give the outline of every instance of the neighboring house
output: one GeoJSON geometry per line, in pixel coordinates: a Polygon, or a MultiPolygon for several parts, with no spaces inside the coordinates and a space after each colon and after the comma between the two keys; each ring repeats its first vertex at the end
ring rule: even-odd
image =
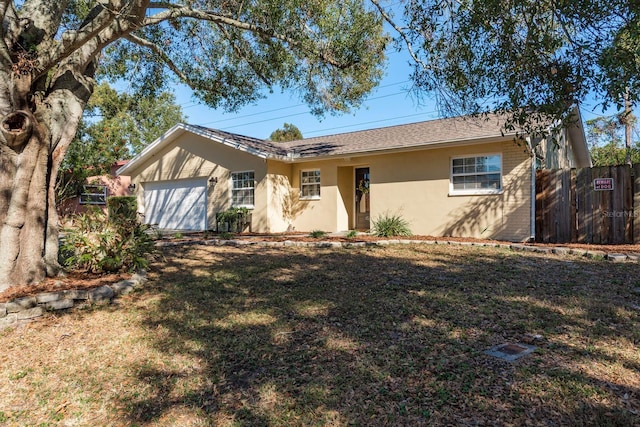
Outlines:
{"type": "Polygon", "coordinates": [[[72,214],[77,214],[86,211],[88,207],[99,207],[106,213],[106,201],[107,197],[116,196],[127,196],[132,194],[129,188],[131,181],[129,176],[117,176],[116,171],[128,163],[128,159],[112,164],[109,175],[101,175],[88,177],[82,191],[77,197],[66,200],[58,206],[58,213],[62,217],[72,214]]]}
{"type": "MultiPolygon", "coordinates": [[[[130,175],[136,189],[140,211],[148,222],[167,229],[201,230],[215,228],[215,214],[233,206],[252,209],[252,231],[266,233],[321,230],[331,232],[371,228],[376,217],[386,213],[399,215],[409,222],[412,232],[417,235],[480,237],[522,242],[533,236],[535,219],[535,155],[527,138],[515,140],[515,134],[502,135],[499,116],[491,116],[485,119],[450,118],[307,139],[285,143],[277,143],[187,124],[177,124],[118,171],[118,175],[130,175]]],[[[580,167],[591,165],[583,129],[557,129],[559,145],[537,144],[545,147],[547,153],[558,152],[563,164],[580,167]]]]}

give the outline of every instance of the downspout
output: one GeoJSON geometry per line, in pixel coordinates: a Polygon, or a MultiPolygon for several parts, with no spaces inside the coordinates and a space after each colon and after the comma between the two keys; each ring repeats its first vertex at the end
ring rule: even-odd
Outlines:
{"type": "Polygon", "coordinates": [[[536,171],[537,167],[536,162],[537,161],[535,151],[532,145],[531,138],[527,136],[527,145],[530,151],[531,157],[531,185],[530,192],[531,190],[530,205],[530,236],[529,238],[530,242],[535,242],[536,236],[535,219],[536,221],[536,171]]]}

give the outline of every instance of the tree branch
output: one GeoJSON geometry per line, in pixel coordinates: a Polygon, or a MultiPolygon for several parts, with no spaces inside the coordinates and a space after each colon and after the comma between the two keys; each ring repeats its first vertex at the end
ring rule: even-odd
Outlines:
{"type": "Polygon", "coordinates": [[[235,43],[231,41],[232,39],[227,30],[223,25],[217,24],[221,31],[227,38],[231,43],[234,50],[239,56],[245,59],[258,78],[262,80],[266,85],[271,86],[272,82],[268,80],[266,76],[257,69],[255,67],[251,61],[247,60],[247,57],[244,51],[235,43]]]}
{"type": "Polygon", "coordinates": [[[16,10],[13,1],[4,2],[6,3],[6,8],[3,15],[3,21],[4,39],[5,43],[8,47],[12,47],[16,42],[18,38],[21,31],[22,26],[16,10]],[[6,24],[6,28],[4,27],[6,24]]]}
{"type": "Polygon", "coordinates": [[[553,6],[552,8],[553,14],[556,18],[561,27],[564,34],[570,44],[574,46],[580,47],[576,41],[574,39],[570,33],[563,18],[555,4],[555,2],[553,2],[553,6]]]}
{"type": "Polygon", "coordinates": [[[53,39],[58,30],[64,11],[70,0],[26,0],[23,5],[20,12],[22,18],[27,18],[31,22],[31,26],[27,31],[35,32],[39,30],[42,34],[34,34],[34,39],[38,42],[47,39],[53,39]]]}
{"type": "MultiPolygon", "coordinates": [[[[2,37],[0,37],[0,59],[5,70],[9,70],[12,64],[8,48],[5,37],[4,24],[3,27],[0,27],[0,31],[2,31],[2,37]]],[[[10,5],[12,5],[12,0],[2,0],[0,3],[0,23],[4,23],[5,16],[8,10],[10,5]]]]}
{"type": "MultiPolygon", "coordinates": [[[[196,10],[189,7],[178,7],[174,5],[166,5],[167,7],[171,6],[170,10],[166,10],[155,15],[146,18],[143,23],[143,26],[155,25],[163,21],[180,18],[191,18],[211,22],[223,26],[227,26],[250,32],[268,39],[278,40],[287,44],[291,47],[296,47],[301,46],[299,42],[287,36],[251,23],[244,22],[240,20],[206,11],[196,10]]],[[[309,52],[317,55],[320,59],[330,65],[343,69],[353,65],[352,63],[342,63],[334,59],[325,51],[320,49],[313,52],[309,52]]],[[[156,4],[165,4],[163,3],[153,3],[156,4]]]]}
{"type": "Polygon", "coordinates": [[[391,17],[386,11],[380,4],[378,0],[370,0],[378,10],[383,18],[399,35],[403,40],[407,48],[410,55],[414,61],[425,69],[429,69],[426,63],[423,62],[414,50],[413,45],[411,41],[402,28],[395,23],[391,17]]]}
{"type": "Polygon", "coordinates": [[[196,83],[179,68],[164,51],[164,50],[154,43],[142,38],[132,34],[128,34],[124,38],[133,43],[138,45],[149,49],[157,55],[169,68],[173,72],[182,80],[188,85],[193,88],[197,87],[196,83]]]}
{"type": "Polygon", "coordinates": [[[87,45],[88,41],[96,37],[113,23],[116,16],[113,11],[107,9],[100,5],[93,9],[101,9],[91,21],[82,26],[80,30],[76,31],[67,31],[63,33],[61,41],[52,41],[50,45],[42,48],[40,57],[39,76],[47,73],[52,67],[66,59],[79,49],[87,45]]]}
{"type": "Polygon", "coordinates": [[[155,25],[163,21],[180,18],[192,18],[211,22],[229,26],[254,33],[264,37],[279,40],[293,46],[298,45],[295,40],[259,26],[228,17],[209,12],[191,9],[190,7],[174,7],[169,10],[165,10],[147,18],[143,21],[143,26],[155,25]]]}

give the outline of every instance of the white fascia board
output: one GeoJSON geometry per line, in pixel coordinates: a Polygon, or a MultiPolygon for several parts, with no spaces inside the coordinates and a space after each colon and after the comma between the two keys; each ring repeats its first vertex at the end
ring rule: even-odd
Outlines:
{"type": "Polygon", "coordinates": [[[576,163],[578,167],[591,167],[593,166],[587,141],[579,105],[576,105],[573,112],[576,116],[576,126],[567,129],[571,139],[573,151],[576,158],[576,163]]]}
{"type": "Polygon", "coordinates": [[[178,136],[184,132],[185,128],[185,124],[179,122],[142,150],[139,154],[135,156],[128,163],[117,170],[115,175],[124,175],[138,165],[141,161],[157,152],[172,141],[178,136]]]}
{"type": "Polygon", "coordinates": [[[116,171],[116,175],[124,175],[133,169],[144,160],[158,152],[178,137],[187,132],[194,134],[237,150],[245,152],[264,159],[268,157],[267,153],[244,145],[236,141],[220,137],[214,134],[206,131],[198,127],[182,123],[178,123],[145,148],[128,163],[116,171]]]}
{"type": "Polygon", "coordinates": [[[200,128],[185,124],[184,129],[192,133],[203,137],[227,146],[237,150],[245,152],[264,159],[269,158],[268,153],[245,145],[231,139],[223,138],[216,135],[213,135],[205,131],[200,128]]]}

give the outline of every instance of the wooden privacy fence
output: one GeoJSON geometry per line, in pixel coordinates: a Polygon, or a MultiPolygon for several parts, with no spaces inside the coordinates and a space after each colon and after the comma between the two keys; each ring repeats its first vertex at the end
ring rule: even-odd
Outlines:
{"type": "Polygon", "coordinates": [[[569,243],[622,244],[640,243],[640,164],[633,167],[626,166],[600,167],[565,170],[539,170],[536,174],[536,241],[548,243],[569,243]]]}

